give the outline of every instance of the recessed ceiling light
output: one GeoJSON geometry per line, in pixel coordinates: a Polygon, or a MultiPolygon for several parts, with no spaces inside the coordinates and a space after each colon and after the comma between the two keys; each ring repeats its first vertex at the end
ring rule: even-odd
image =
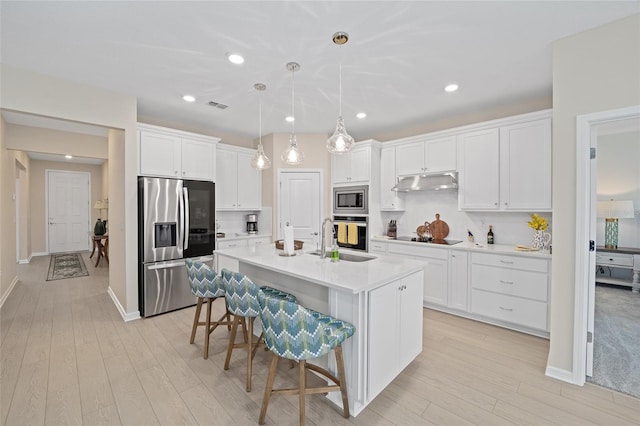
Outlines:
{"type": "Polygon", "coordinates": [[[67,159],[71,159],[74,157],[71,155],[65,155],[65,158],[67,159]]]}
{"type": "Polygon", "coordinates": [[[360,119],[366,118],[367,114],[363,112],[360,112],[356,114],[356,117],[360,119]]]}
{"type": "Polygon", "coordinates": [[[450,84],[446,86],[444,90],[447,92],[453,92],[457,91],[459,87],[458,85],[454,83],[455,84],[450,84]]]}
{"type": "Polygon", "coordinates": [[[240,55],[231,53],[233,54],[229,54],[228,57],[229,61],[235,64],[241,64],[244,62],[244,58],[240,55]]]}
{"type": "Polygon", "coordinates": [[[183,98],[184,101],[189,102],[195,102],[196,98],[194,96],[190,95],[184,95],[183,98]]]}
{"type": "Polygon", "coordinates": [[[292,116],[288,116],[284,119],[288,122],[294,122],[295,120],[296,119],[292,116]]]}

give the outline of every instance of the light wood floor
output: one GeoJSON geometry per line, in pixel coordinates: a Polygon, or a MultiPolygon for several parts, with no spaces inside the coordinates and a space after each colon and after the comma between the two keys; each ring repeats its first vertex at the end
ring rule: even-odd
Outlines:
{"type": "MultiPolygon", "coordinates": [[[[227,332],[219,329],[213,332],[209,360],[202,360],[202,329],[198,333],[194,346],[188,343],[194,308],[187,309],[149,319],[124,323],[106,292],[108,281],[105,264],[96,269],[84,256],[91,277],[45,282],[49,257],[34,258],[30,265],[19,265],[20,280],[0,311],[1,423],[8,425],[124,424],[137,425],[178,425],[191,424],[214,425],[255,425],[257,421],[271,354],[259,350],[254,363],[253,393],[244,391],[244,357],[234,354],[230,370],[223,371],[227,332]]],[[[339,424],[356,425],[421,425],[438,424],[461,425],[533,424],[608,425],[640,424],[640,400],[592,385],[578,387],[544,377],[548,348],[547,340],[424,309],[424,348],[422,354],[371,404],[357,418],[343,419],[321,394],[307,397],[307,423],[311,425],[339,424]]],[[[297,425],[297,397],[275,396],[269,406],[267,425],[297,425]]],[[[297,369],[289,370],[288,363],[280,363],[277,386],[287,381],[295,383],[297,369]]]]}

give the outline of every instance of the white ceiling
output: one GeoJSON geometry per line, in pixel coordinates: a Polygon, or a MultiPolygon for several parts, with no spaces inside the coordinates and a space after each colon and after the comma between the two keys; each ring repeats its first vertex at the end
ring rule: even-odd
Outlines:
{"type": "Polygon", "coordinates": [[[552,43],[556,40],[640,12],[640,1],[451,2],[315,1],[258,2],[238,1],[169,2],[26,2],[1,1],[1,62],[20,68],[137,96],[139,119],[176,124],[185,129],[228,133],[251,138],[258,136],[258,94],[252,87],[258,81],[268,85],[263,95],[263,134],[291,131],[291,125],[283,120],[291,111],[291,76],[284,64],[297,61],[302,67],[295,75],[296,132],[333,132],[338,112],[338,66],[343,65],[343,113],[347,129],[357,140],[430,121],[552,96],[552,43]],[[336,30],[349,32],[350,41],[344,46],[335,46],[330,39],[336,30]],[[242,54],[247,61],[239,66],[230,64],[225,56],[232,51],[242,54]],[[452,94],[443,92],[444,85],[457,81],[461,90],[452,94]],[[209,100],[228,104],[224,111],[207,105],[209,100]],[[180,100],[185,93],[198,97],[192,105],[180,100]],[[363,121],[354,117],[360,110],[369,115],[363,121]]]}

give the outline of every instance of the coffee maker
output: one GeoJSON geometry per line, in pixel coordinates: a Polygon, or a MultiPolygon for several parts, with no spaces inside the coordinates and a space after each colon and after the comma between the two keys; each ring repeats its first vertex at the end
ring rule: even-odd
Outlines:
{"type": "Polygon", "coordinates": [[[256,234],[258,231],[258,223],[257,214],[249,214],[247,215],[246,216],[246,227],[247,233],[252,234],[256,234]]]}

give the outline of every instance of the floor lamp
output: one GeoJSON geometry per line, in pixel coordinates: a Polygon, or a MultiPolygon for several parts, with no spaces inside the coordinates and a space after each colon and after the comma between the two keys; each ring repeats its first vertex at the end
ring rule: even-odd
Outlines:
{"type": "Polygon", "coordinates": [[[618,246],[618,219],[634,218],[634,211],[633,200],[614,201],[613,199],[608,201],[597,201],[597,217],[605,219],[605,248],[610,249],[616,249],[618,246]]]}

